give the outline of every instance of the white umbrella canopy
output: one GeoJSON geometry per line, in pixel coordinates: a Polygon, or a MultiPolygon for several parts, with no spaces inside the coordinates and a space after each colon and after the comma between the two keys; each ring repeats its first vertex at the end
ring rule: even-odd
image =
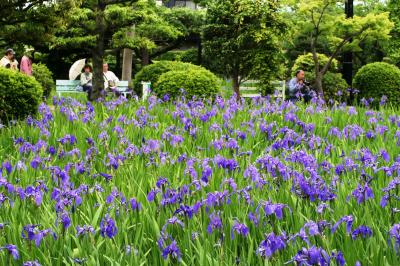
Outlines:
{"type": "Polygon", "coordinates": [[[85,65],[86,59],[84,58],[85,59],[81,59],[75,62],[74,62],[69,71],[69,79],[71,80],[75,80],[82,72],[82,70],[85,65]]]}

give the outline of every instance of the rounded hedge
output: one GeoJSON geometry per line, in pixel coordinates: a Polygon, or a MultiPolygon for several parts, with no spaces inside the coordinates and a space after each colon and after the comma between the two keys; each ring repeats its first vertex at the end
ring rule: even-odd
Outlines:
{"type": "Polygon", "coordinates": [[[203,68],[204,69],[198,69],[180,70],[170,71],[161,75],[157,83],[153,92],[160,97],[167,95],[174,98],[180,95],[184,92],[185,97],[190,99],[194,96],[201,98],[205,98],[214,96],[219,93],[221,81],[211,72],[203,68]]]}
{"type": "Polygon", "coordinates": [[[29,115],[33,115],[37,112],[38,106],[42,98],[43,93],[41,85],[32,77],[26,75],[15,71],[3,68],[0,68],[0,120],[4,123],[12,119],[22,119],[29,115]]]}
{"type": "Polygon", "coordinates": [[[136,74],[133,83],[134,89],[137,95],[141,96],[142,92],[142,86],[141,81],[147,81],[151,82],[151,86],[152,90],[158,79],[161,75],[169,71],[174,70],[184,70],[186,67],[185,63],[173,61],[160,61],[144,67],[136,74]]]}
{"type": "Polygon", "coordinates": [[[373,97],[378,103],[382,96],[387,96],[389,102],[395,105],[400,104],[400,69],[393,65],[386,63],[379,62],[375,63],[368,64],[363,67],[359,70],[355,76],[354,80],[353,87],[359,90],[359,97],[368,99],[373,97]]]}
{"type": "Polygon", "coordinates": [[[46,65],[42,64],[38,63],[40,64],[33,64],[32,67],[33,72],[32,72],[34,77],[41,85],[43,89],[43,95],[46,99],[50,96],[51,92],[55,88],[55,84],[52,76],[52,72],[48,69],[46,65]]]}
{"type": "Polygon", "coordinates": [[[142,92],[142,86],[141,81],[147,81],[151,82],[151,88],[153,91],[157,90],[156,85],[157,87],[157,82],[161,75],[170,71],[189,70],[189,69],[200,70],[205,70],[204,68],[193,64],[175,61],[159,61],[144,67],[136,74],[133,82],[133,86],[135,91],[137,95],[141,96],[142,92]]]}

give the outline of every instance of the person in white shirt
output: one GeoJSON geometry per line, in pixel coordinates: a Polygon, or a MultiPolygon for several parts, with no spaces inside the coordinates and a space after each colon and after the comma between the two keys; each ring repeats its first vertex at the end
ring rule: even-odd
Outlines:
{"type": "Polygon", "coordinates": [[[109,68],[107,63],[105,63],[104,62],[103,67],[104,86],[104,87],[106,91],[109,90],[114,90],[117,88],[117,84],[119,81],[118,77],[111,71],[109,71],[109,68]]]}
{"type": "Polygon", "coordinates": [[[13,70],[18,70],[18,62],[15,58],[15,53],[13,49],[7,49],[5,53],[5,55],[0,61],[0,66],[2,67],[9,68],[13,70]]]}

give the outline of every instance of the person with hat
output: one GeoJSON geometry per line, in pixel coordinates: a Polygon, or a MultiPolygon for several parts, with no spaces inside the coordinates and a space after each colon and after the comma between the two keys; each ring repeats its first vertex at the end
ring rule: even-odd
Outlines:
{"type": "Polygon", "coordinates": [[[92,89],[92,82],[93,76],[92,71],[92,67],[90,64],[86,64],[83,69],[84,70],[82,74],[80,76],[80,83],[84,91],[88,93],[88,96],[90,96],[92,89]]]}
{"type": "Polygon", "coordinates": [[[29,76],[32,76],[32,63],[33,53],[33,49],[27,49],[24,55],[21,60],[20,67],[20,72],[21,72],[29,76]]]}
{"type": "Polygon", "coordinates": [[[10,68],[10,69],[14,70],[18,70],[18,62],[15,58],[15,53],[13,49],[7,49],[4,56],[0,61],[0,67],[10,68]]]}

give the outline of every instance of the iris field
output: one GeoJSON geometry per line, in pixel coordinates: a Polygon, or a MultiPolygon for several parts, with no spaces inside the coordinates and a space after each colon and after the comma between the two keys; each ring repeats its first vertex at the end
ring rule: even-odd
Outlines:
{"type": "Polygon", "coordinates": [[[41,104],[38,116],[0,130],[0,265],[171,265],[337,265],[400,265],[400,192],[400,112],[390,107],[381,106],[378,110],[343,105],[327,106],[315,100],[310,105],[294,104],[271,99],[260,99],[239,103],[234,99],[217,98],[213,101],[165,101],[151,96],[146,103],[118,99],[92,104],[70,98],[54,98],[50,105],[41,104]]]}

